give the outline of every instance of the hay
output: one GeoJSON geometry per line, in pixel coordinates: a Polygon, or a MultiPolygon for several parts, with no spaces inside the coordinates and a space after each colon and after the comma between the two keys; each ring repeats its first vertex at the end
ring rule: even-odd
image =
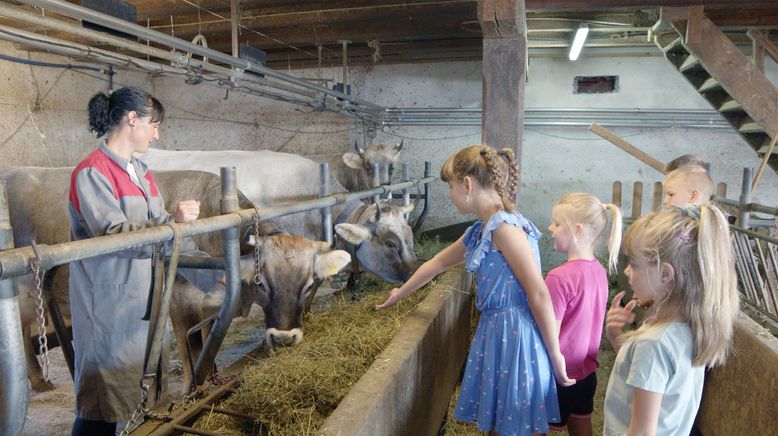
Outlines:
{"type": "Polygon", "coordinates": [[[239,389],[219,406],[256,417],[254,423],[211,412],[202,415],[193,426],[198,429],[224,434],[251,434],[300,435],[313,434],[337,406],[348,391],[358,380],[395,335],[406,319],[423,299],[434,282],[402,300],[394,309],[378,312],[373,307],[383,302],[392,286],[363,275],[354,294],[345,291],[335,294],[323,306],[322,312],[307,315],[304,326],[305,338],[299,346],[269,351],[268,356],[247,367],[243,374],[243,381],[239,389]]]}

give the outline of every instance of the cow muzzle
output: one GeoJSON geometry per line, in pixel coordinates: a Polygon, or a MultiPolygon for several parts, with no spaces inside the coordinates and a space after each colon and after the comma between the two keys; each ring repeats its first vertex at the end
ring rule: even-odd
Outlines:
{"type": "Polygon", "coordinates": [[[293,346],[299,344],[303,339],[303,333],[301,329],[297,328],[290,330],[280,330],[273,328],[267,328],[265,335],[265,341],[269,348],[274,348],[280,346],[293,346]]]}

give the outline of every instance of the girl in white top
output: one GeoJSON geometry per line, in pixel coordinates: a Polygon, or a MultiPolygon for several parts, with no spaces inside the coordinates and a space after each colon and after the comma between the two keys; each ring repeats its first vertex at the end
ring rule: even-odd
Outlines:
{"type": "Polygon", "coordinates": [[[701,398],[704,367],[723,364],[730,353],[734,322],[739,312],[739,299],[727,221],[719,209],[709,203],[684,209],[676,208],[643,216],[632,225],[624,238],[623,249],[630,261],[626,271],[635,299],[622,308],[620,302],[624,292],[617,294],[606,317],[606,336],[618,353],[606,392],[604,435],[689,435],[701,398]],[[625,334],[621,333],[623,325],[634,320],[632,310],[637,305],[650,306],[644,323],[638,330],[625,334]]]}

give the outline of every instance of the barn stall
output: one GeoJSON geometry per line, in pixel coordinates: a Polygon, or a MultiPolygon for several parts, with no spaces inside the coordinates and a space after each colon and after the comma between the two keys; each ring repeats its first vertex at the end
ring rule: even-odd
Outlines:
{"type": "MultiPolygon", "coordinates": [[[[426,31],[444,33],[449,25],[457,29],[462,43],[453,50],[427,46],[425,42],[400,43],[390,34],[333,36],[336,28],[370,29],[382,26],[341,24],[353,10],[276,11],[274,15],[249,2],[240,2],[244,13],[237,20],[242,40],[262,48],[263,32],[277,39],[268,49],[268,66],[318,84],[349,86],[360,101],[388,108],[381,122],[374,125],[359,103],[344,110],[338,105],[350,97],[307,88],[330,96],[338,110],[311,110],[322,105],[310,95],[300,111],[282,91],[266,90],[264,97],[282,94],[285,101],[263,99],[230,84],[186,68],[176,70],[126,61],[110,70],[99,62],[87,64],[103,71],[74,68],[60,69],[7,63],[3,128],[8,137],[0,148],[4,163],[18,165],[66,166],[75,163],[94,143],[82,126],[84,99],[110,82],[143,85],[177,112],[168,119],[161,146],[168,149],[272,149],[310,155],[340,153],[353,149],[353,143],[393,143],[405,136],[405,155],[431,160],[434,169],[455,149],[483,138],[493,140],[481,125],[482,103],[488,120],[488,91],[483,93],[482,77],[489,77],[480,59],[489,49],[482,42],[481,27],[488,27],[489,20],[479,21],[477,7],[490,6],[490,2],[458,2],[442,19],[434,5],[418,5],[418,10],[395,12],[394,21],[408,21],[408,17],[440,23],[426,31]],[[305,33],[296,28],[283,33],[271,32],[278,23],[298,14],[310,20],[307,25],[325,41],[321,46],[291,39],[305,33]],[[139,64],[151,68],[153,74],[136,72],[139,64]],[[311,19],[323,12],[326,22],[311,19]]],[[[625,11],[619,1],[597,2],[595,11],[581,10],[581,5],[563,1],[552,6],[526,1],[528,65],[523,98],[523,124],[513,112],[505,122],[513,127],[524,125],[523,133],[508,129],[500,132],[521,139],[522,172],[521,210],[544,228],[553,201],[566,191],[583,190],[609,199],[613,179],[652,185],[660,176],[585,130],[591,122],[599,122],[665,162],[686,151],[699,154],[712,164],[714,179],[739,187],[743,166],[758,166],[760,157],[751,148],[762,150],[737,133],[711,107],[645,35],[659,20],[659,10],[648,8],[625,11]],[[582,58],[574,63],[564,59],[571,35],[579,20],[590,21],[592,34],[608,35],[585,47],[582,58]],[[617,77],[610,93],[578,93],[579,78],[617,77]]],[[[137,24],[188,42],[197,33],[226,29],[231,13],[225,2],[199,2],[154,7],[153,2],[126,2],[138,8],[137,24]]],[[[769,28],[769,11],[759,2],[706,2],[705,13],[745,52],[752,48],[744,28],[752,24],[769,28]]],[[[21,60],[27,58],[61,65],[83,60],[83,49],[64,53],[69,59],[45,53],[53,47],[31,47],[30,39],[5,45],[3,52],[21,60]]],[[[63,37],[66,30],[46,27],[42,20],[58,14],[52,3],[40,9],[28,8],[40,21],[32,28],[6,13],[16,38],[26,38],[25,30],[53,38],[63,37]]],[[[459,222],[445,198],[445,187],[434,186],[432,196],[441,199],[428,218],[428,229],[459,222]]],[[[775,173],[767,170],[754,199],[763,204],[776,205],[775,173]]],[[[135,52],[135,59],[148,62],[177,56],[167,49],[151,53],[135,52]]],[[[180,49],[178,61],[196,63],[211,52],[193,51],[190,60],[182,60],[188,50],[180,49]]],[[[229,53],[227,38],[213,37],[208,46],[229,53]]],[[[764,63],[764,75],[774,83],[775,65],[769,58],[764,63]]],[[[543,250],[544,267],[560,262],[550,249],[543,250]]],[[[421,170],[411,167],[412,177],[422,178],[421,170]]],[[[622,206],[627,211],[635,200],[626,198],[622,206]]],[[[411,24],[394,29],[420,31],[411,24]]],[[[668,5],[687,6],[679,0],[668,5]]],[[[671,55],[680,49],[668,46],[671,55]]],[[[521,64],[515,58],[505,64],[521,64]]],[[[645,189],[641,198],[652,195],[645,189]]]]}

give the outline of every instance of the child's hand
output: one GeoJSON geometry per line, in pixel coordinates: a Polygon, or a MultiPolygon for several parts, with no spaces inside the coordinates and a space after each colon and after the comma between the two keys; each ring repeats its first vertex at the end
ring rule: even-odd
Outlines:
{"type": "Polygon", "coordinates": [[[566,364],[563,356],[560,351],[554,355],[549,355],[555,375],[556,383],[562,386],[570,386],[576,383],[575,379],[568,378],[566,371],[566,364]]]}
{"type": "Polygon", "coordinates": [[[621,302],[622,297],[625,295],[625,291],[620,291],[612,300],[611,306],[606,315],[605,329],[608,339],[615,348],[619,348],[615,342],[616,338],[622,333],[625,324],[631,324],[635,319],[635,315],[632,311],[637,306],[637,300],[632,300],[622,307],[621,302]]]}
{"type": "Polygon", "coordinates": [[[383,304],[377,305],[375,307],[376,310],[384,310],[389,308],[394,305],[398,302],[403,298],[400,294],[399,288],[394,288],[390,293],[389,297],[387,299],[383,304]]]}

